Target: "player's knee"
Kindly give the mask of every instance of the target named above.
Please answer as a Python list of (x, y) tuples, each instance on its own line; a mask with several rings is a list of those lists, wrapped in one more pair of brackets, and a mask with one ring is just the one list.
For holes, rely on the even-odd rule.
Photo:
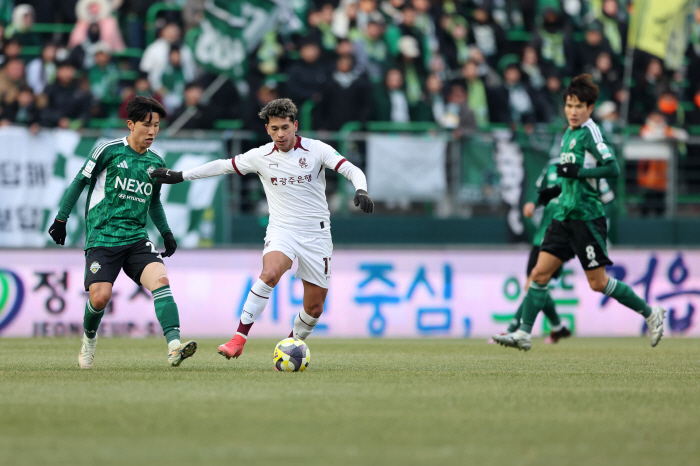
[(324, 308), (323, 302), (318, 302), (316, 303), (312, 303), (309, 305), (305, 305), (304, 308), (305, 312), (309, 315), (314, 318), (319, 318), (323, 312), (323, 306)]
[(111, 291), (103, 291), (94, 291), (90, 293), (90, 301), (92, 305), (95, 309), (104, 309), (110, 301), (111, 297)]
[(589, 278), (588, 281), (591, 289), (597, 292), (604, 292), (605, 289), (607, 284), (608, 279), (606, 276), (604, 279), (600, 279), (596, 277), (597, 278)]
[(157, 284), (159, 286), (164, 286), (169, 285), (169, 281), (167, 277), (168, 276), (162, 276), (158, 279)]
[(267, 285), (274, 288), (281, 278), (282, 272), (274, 269), (264, 269), (261, 274), (259, 278)]
[(547, 284), (551, 276), (551, 273), (548, 273), (537, 268), (536, 268), (532, 270), (531, 276), (532, 280), (530, 280), (539, 284)]

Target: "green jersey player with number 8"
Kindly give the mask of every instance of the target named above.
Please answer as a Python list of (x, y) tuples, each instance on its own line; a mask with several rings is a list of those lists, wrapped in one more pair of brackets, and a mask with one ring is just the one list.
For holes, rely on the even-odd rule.
[[(84, 286), (89, 293), (84, 316), (84, 334), (78, 360), (80, 368), (88, 369), (93, 366), (98, 328), (106, 307), (111, 298), (113, 284), (122, 269), (136, 284), (144, 286), (152, 292), (156, 314), (168, 343), (168, 364), (178, 367), (183, 360), (193, 355), (197, 347), (194, 341), (180, 342), (178, 309), (172, 294), (162, 256), (169, 257), (175, 252), (177, 244), (167, 222), (160, 198), (160, 184), (151, 182), (150, 175), (155, 169), (166, 166), (164, 160), (150, 148), (159, 130), (160, 119), (166, 116), (165, 108), (153, 98), (136, 96), (127, 103), (127, 125), (130, 131), (130, 136), (97, 145), (64, 195), (58, 215), (48, 231), (56, 244), (64, 245), (66, 236), (66, 223), (73, 208), (85, 187), (89, 187), (85, 211), (86, 225), (85, 257), (86, 261)], [(145, 229), (148, 214), (165, 240), (166, 251), (161, 255), (149, 239)]]
[(565, 112), (569, 126), (564, 134), (557, 173), (563, 179), (558, 207), (542, 241), (536, 264), (531, 274), (531, 285), (524, 299), (522, 321), (518, 330), (507, 334), (494, 336), (494, 340), (505, 346), (526, 350), (531, 348), (531, 333), (534, 322), (548, 295), (547, 285), (550, 278), (567, 260), (577, 256), (586, 274), (590, 287), (595, 291), (602, 292), (643, 316), (648, 324), (652, 347), (656, 346), (663, 334), (663, 322), (666, 311), (661, 307), (651, 307), (633, 291), (630, 286), (607, 275), (605, 266), (613, 263), (607, 256), (606, 239), (607, 230), (605, 216), (598, 187), (599, 179), (616, 178), (619, 174), (619, 168), (611, 147), (600, 129), (591, 118), (598, 95), (598, 86), (593, 83), (591, 75), (584, 74), (573, 78), (565, 93)]

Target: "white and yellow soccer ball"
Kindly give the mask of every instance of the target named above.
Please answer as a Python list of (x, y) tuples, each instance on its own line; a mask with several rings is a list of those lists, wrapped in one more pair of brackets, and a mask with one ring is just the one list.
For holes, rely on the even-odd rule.
[(308, 346), (303, 340), (292, 338), (287, 338), (277, 343), (273, 355), (273, 361), (275, 369), (279, 371), (295, 372), (299, 371), (303, 371), (308, 367), (310, 359), (310, 351)]

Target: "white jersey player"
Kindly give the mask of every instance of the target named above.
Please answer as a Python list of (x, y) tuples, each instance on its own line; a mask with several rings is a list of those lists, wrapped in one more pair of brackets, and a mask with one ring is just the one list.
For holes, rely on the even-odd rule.
[(320, 141), (297, 136), (298, 124), (296, 118), (297, 108), (290, 99), (282, 98), (270, 102), (259, 112), (272, 142), (230, 159), (217, 160), (183, 172), (177, 172), (164, 168), (156, 169), (151, 176), (169, 184), (226, 174), (244, 175), (255, 172), (262, 181), (269, 207), (269, 223), (263, 249), (263, 269), (261, 275), (248, 294), (236, 335), (226, 344), (219, 346), (218, 351), (228, 359), (240, 357), (252, 325), (265, 308), (273, 289), (296, 258), (298, 262), (297, 278), (302, 279), (304, 288), (303, 309), (295, 318), (291, 336), (304, 340), (313, 330), (322, 312), (330, 281), (332, 252), (333, 248), (330, 231), (330, 216), (325, 194), (325, 168), (333, 169), (348, 178), (356, 189), (354, 203), (367, 213), (373, 212), (373, 203), (366, 191), (367, 185), (364, 173), (348, 161), (330, 146)]

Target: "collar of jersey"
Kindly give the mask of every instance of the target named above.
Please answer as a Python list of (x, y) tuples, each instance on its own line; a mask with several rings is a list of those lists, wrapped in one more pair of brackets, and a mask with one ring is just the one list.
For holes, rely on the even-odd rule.
[[(297, 149), (301, 149), (305, 151), (309, 151), (301, 145), (302, 137), (300, 136), (296, 136), (297, 139), (294, 146), (291, 151), (285, 152), (287, 153), (292, 152)], [(273, 148), (271, 152), (268, 155), (272, 154), (274, 152), (279, 152), (281, 153), (275, 143), (273, 141)]]
[(149, 148), (143, 153), (139, 153), (132, 148), (129, 144), (126, 136), (122, 138), (124, 145), (129, 151), (132, 155), (139, 156), (139, 157), (144, 156), (148, 153)]
[(576, 130), (583, 129), (587, 124), (594, 123), (594, 122), (592, 118), (590, 118), (587, 120), (574, 130)]

